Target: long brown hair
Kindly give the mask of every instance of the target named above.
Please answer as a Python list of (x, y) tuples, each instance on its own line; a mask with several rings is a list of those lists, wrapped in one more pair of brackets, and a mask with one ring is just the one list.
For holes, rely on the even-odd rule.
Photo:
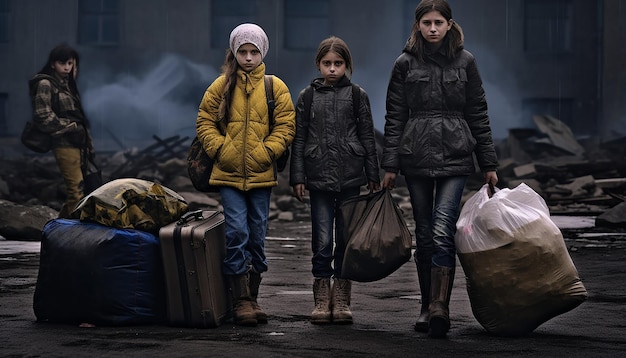
[(222, 73), (225, 75), (226, 80), (223, 89), (221, 102), (218, 110), (219, 120), (228, 120), (229, 116), (230, 105), (232, 102), (232, 95), (237, 82), (237, 75), (238, 63), (236, 58), (229, 47), (226, 51), (224, 63), (221, 68)]
[(463, 32), (459, 24), (452, 19), (452, 10), (449, 4), (444, 0), (422, 0), (415, 9), (415, 20), (413, 25), (412, 32), (407, 45), (408, 49), (420, 62), (424, 62), (424, 57), (426, 42), (421, 34), (419, 24), (422, 17), (429, 12), (433, 11), (437, 11), (448, 21), (452, 21), (452, 25), (449, 31), (447, 32), (442, 44), (445, 55), (450, 59), (454, 58), (459, 50), (463, 48), (464, 37)]

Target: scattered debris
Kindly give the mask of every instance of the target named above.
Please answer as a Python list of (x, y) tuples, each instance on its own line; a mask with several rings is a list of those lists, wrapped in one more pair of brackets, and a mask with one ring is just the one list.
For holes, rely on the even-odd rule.
[[(547, 116), (532, 116), (537, 128), (510, 129), (508, 138), (499, 147), (500, 170), (499, 171), (500, 187), (514, 187), (524, 182), (544, 198), (552, 214), (567, 215), (601, 215), (626, 200), (626, 137), (606, 143), (594, 143), (590, 141), (584, 146), (575, 139), (571, 131), (564, 123), (553, 117)], [(601, 218), (596, 224), (600, 225), (606, 223)], [(623, 221), (618, 226), (626, 227)], [(622, 212), (622, 218), (626, 217)]]
[[(553, 215), (588, 216), (597, 216), (595, 226), (626, 228), (626, 140), (626, 136), (602, 143), (586, 140), (583, 144), (575, 139), (570, 129), (562, 122), (550, 116), (533, 116), (537, 128), (511, 128), (507, 139), (499, 143), (497, 147), (500, 165), (498, 186), (513, 188), (523, 182), (543, 197)], [(177, 192), (188, 201), (190, 209), (205, 207), (219, 208), (221, 204), (217, 193), (198, 193), (193, 187), (186, 172), (186, 156), (191, 140), (187, 137), (174, 136), (163, 139), (153, 135), (154, 142), (143, 149), (133, 148), (110, 154), (97, 153), (96, 160), (106, 181), (129, 177), (147, 180), (163, 185)], [(1, 160), (0, 181), (0, 199), (26, 206), (44, 206), (58, 211), (64, 200), (64, 184), (52, 155), (29, 154), (21, 158)], [(296, 200), (292, 195), (287, 170), (278, 174), (279, 185), (273, 189), (273, 199), (270, 205), (270, 219), (288, 221), (309, 220), (309, 205)], [(412, 214), (408, 194), (401, 176), (393, 195), (403, 211), (408, 223), (412, 225)], [(477, 173), (468, 180), (464, 200), (470, 197), (484, 184), (482, 173)], [(383, 134), (377, 131), (377, 148), (382, 153)]]

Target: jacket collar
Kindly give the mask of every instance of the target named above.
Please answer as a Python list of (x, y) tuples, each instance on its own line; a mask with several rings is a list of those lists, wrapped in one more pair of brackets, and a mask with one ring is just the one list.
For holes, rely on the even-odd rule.
[(60, 90), (64, 90), (70, 92), (67, 86), (67, 82), (63, 83), (57, 76), (50, 75), (43, 73), (38, 73), (32, 77), (29, 81), (29, 90), (32, 95), (36, 91), (38, 82), (44, 79), (48, 80), (53, 86)]
[(315, 88), (315, 89), (319, 89), (325, 87), (329, 88), (336, 87), (342, 87), (351, 86), (351, 82), (349, 78), (348, 77), (344, 75), (335, 85), (331, 86), (324, 85), (324, 79), (322, 78), (316, 78), (311, 82), (311, 86)]
[(245, 93), (251, 93), (254, 89), (259, 83), (263, 83), (265, 74), (265, 65), (263, 62), (256, 68), (248, 73), (240, 69), (237, 70), (237, 74), (239, 79), (239, 85), (243, 86), (245, 90)]

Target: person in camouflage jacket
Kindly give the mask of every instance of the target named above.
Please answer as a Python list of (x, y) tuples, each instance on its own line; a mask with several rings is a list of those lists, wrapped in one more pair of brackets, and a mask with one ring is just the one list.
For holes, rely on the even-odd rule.
[(78, 90), (76, 84), (76, 78), (78, 69), (79, 55), (73, 48), (63, 44), (52, 49), (46, 63), (40, 71), (29, 80), (29, 88), (33, 109), (33, 120), (41, 131), (51, 134), (52, 150), (66, 187), (66, 199), (59, 213), (60, 218), (69, 218), (73, 210), (84, 195), (83, 188), (83, 169), (86, 165), (89, 158), (93, 159), (94, 151), (88, 121), (83, 111)]

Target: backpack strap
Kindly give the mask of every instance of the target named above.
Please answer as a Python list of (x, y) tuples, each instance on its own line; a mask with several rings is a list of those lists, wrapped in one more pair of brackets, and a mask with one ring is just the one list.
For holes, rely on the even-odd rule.
[(305, 123), (309, 123), (310, 121), (310, 114), (312, 105), (313, 93), (314, 92), (313, 87), (309, 85), (305, 90), (303, 97), (304, 111), (304, 115)]
[[(304, 117), (307, 123), (309, 122), (313, 96), (313, 91), (314, 91), (312, 86), (308, 86), (305, 90), (303, 97), (304, 111)], [(351, 84), (352, 88), (353, 110), (355, 120), (358, 122), (360, 117), (360, 87), (355, 84)]]
[(274, 98), (273, 85), (273, 75), (265, 75), (264, 79), (266, 96), (268, 109), (268, 115), (270, 127), (273, 127), (275, 123), (274, 114), (274, 110), (276, 106)]
[(353, 109), (354, 117), (357, 123), (359, 122), (360, 118), (360, 88), (357, 84), (352, 84), (352, 95)]

